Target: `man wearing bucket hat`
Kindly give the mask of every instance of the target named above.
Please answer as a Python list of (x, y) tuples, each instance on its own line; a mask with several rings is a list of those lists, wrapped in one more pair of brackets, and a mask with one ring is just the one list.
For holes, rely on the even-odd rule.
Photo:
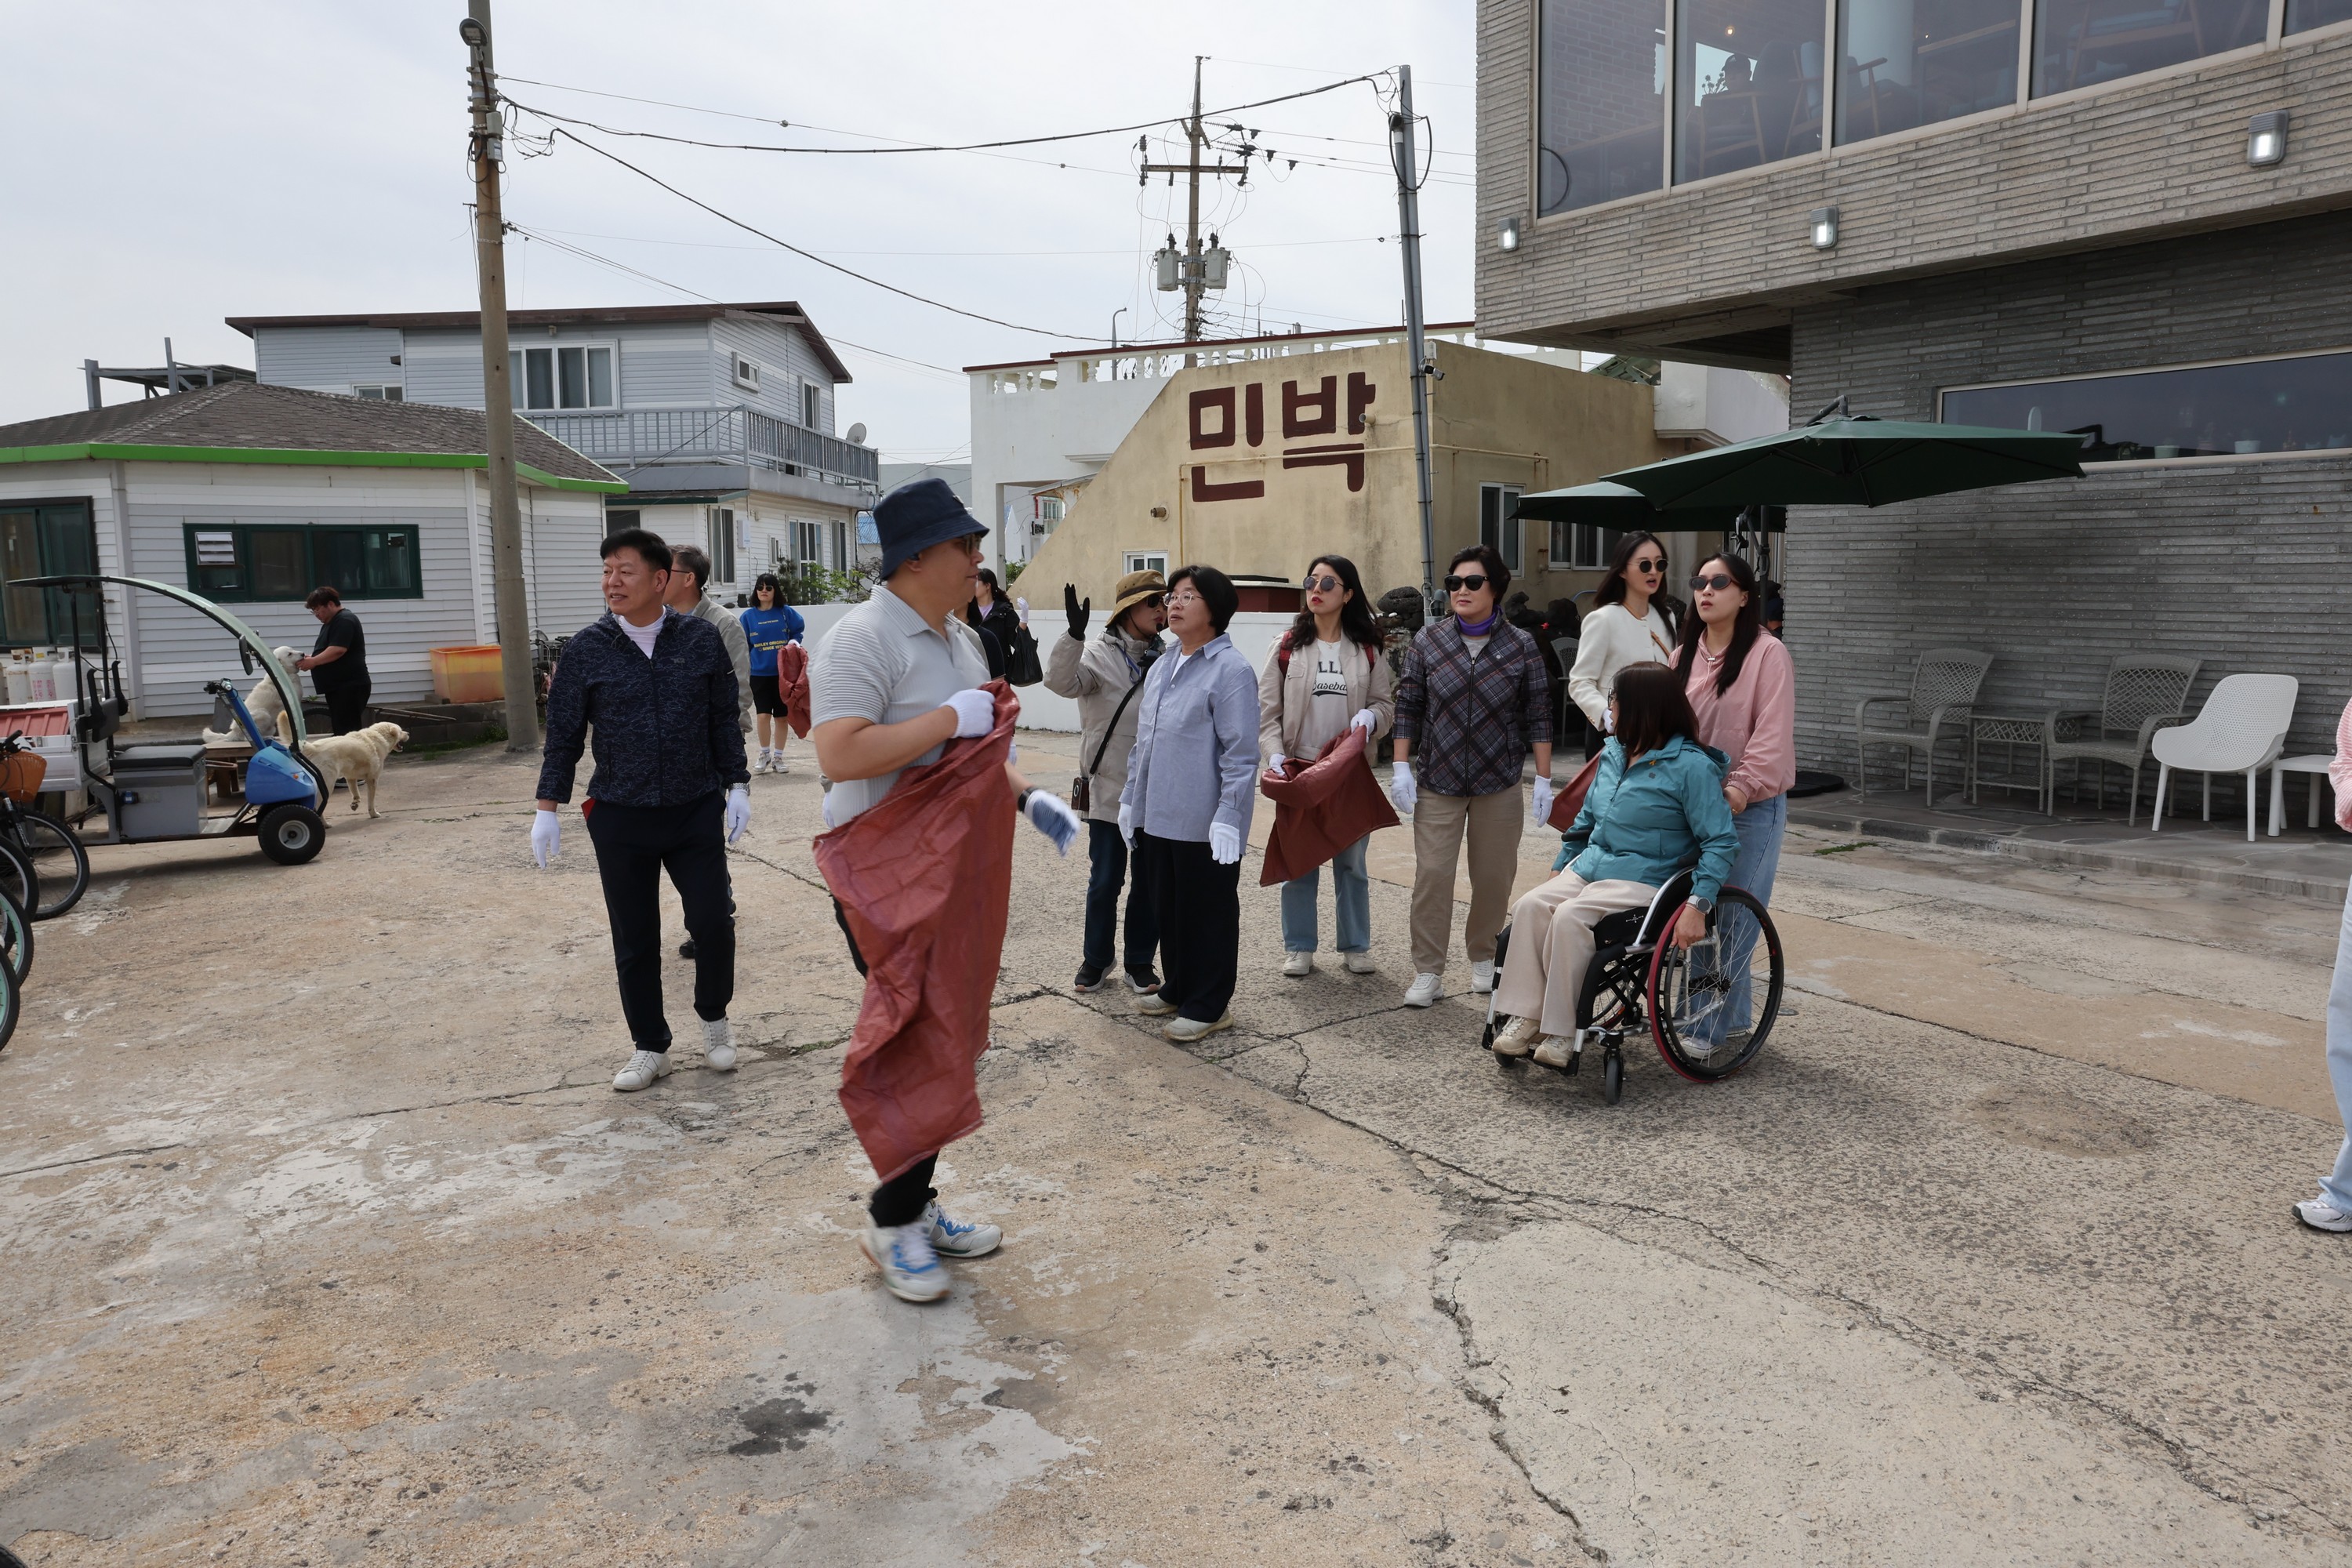
[[(829, 786), (824, 807), (828, 828), (840, 828), (883, 802), (907, 770), (938, 763), (950, 741), (987, 736), (997, 727), (996, 706), (979, 636), (960, 615), (971, 598), (985, 528), (966, 510), (942, 479), (919, 479), (889, 492), (873, 510), (882, 552), (881, 577), (866, 602), (850, 608), (819, 644), (810, 664), (811, 736)], [(996, 1226), (960, 1224), (944, 1215), (929, 1184), (938, 1155), (934, 1150), (883, 1180), (872, 1194), (862, 1246), (891, 1292), (910, 1302), (939, 1300), (950, 1289), (938, 1257), (975, 1258), (996, 1249), (1003, 1237)], [(1065, 854), (1080, 828), (1076, 815), (1056, 796), (1033, 787), (1006, 764), (1022, 814)]]
[[(1085, 637), (1092, 600), (1080, 601), (1075, 586), (1064, 586), (1069, 636), (1055, 640), (1043, 677), (1046, 689), (1077, 701), (1083, 731), (1071, 802), (1087, 819), (1091, 868), (1086, 910), (1082, 962), (1074, 984), (1080, 993), (1099, 989), (1113, 965), (1118, 898), (1130, 859), (1118, 824), (1118, 806), (1139, 717), (1136, 700), (1145, 675), (1163, 647), (1160, 633), (1166, 620), (1164, 578), (1157, 571), (1140, 571), (1118, 578), (1108, 622), (1093, 642)], [(1128, 899), (1122, 963), (1129, 989), (1139, 994), (1157, 989), (1158, 917), (1139, 862)]]

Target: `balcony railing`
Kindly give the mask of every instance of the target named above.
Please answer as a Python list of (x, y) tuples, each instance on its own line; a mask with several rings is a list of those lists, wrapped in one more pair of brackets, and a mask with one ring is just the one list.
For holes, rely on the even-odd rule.
[(664, 462), (738, 461), (777, 469), (793, 469), (869, 489), (878, 487), (878, 451), (806, 428), (741, 405), (531, 413), (525, 416), (549, 435), (628, 479), (627, 468)]

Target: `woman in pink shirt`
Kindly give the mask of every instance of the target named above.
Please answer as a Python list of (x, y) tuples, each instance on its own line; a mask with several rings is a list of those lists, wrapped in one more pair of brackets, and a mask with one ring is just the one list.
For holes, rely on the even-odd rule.
[(1786, 793), (1794, 781), (1792, 663), (1784, 644), (1760, 628), (1761, 596), (1756, 573), (1744, 560), (1723, 554), (1705, 561), (1689, 582), (1695, 605), (1683, 628), (1675, 662), (1697, 720), (1699, 739), (1730, 759), (1724, 792), (1740, 840), (1740, 851), (1726, 884), (1741, 888), (1769, 906), (1787, 816)]

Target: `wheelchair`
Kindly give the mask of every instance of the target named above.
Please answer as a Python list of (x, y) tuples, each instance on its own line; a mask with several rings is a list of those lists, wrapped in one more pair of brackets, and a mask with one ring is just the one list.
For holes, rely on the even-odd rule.
[[(1595, 950), (1577, 1003), (1574, 1049), (1559, 1073), (1577, 1075), (1585, 1047), (1600, 1045), (1602, 1098), (1614, 1106), (1622, 1095), (1624, 1037), (1646, 1026), (1668, 1067), (1687, 1080), (1710, 1084), (1734, 1077), (1757, 1058), (1781, 1008), (1785, 976), (1781, 942), (1764, 907), (1742, 889), (1724, 887), (1708, 919), (1708, 935), (1685, 952), (1665, 939), (1690, 892), (1694, 872), (1686, 867), (1658, 889), (1646, 908), (1609, 914), (1594, 926)], [(1495, 1036), (1504, 1020), (1490, 993), (1481, 1047), (1492, 1052)], [(1496, 1056), (1496, 1066), (1509, 1072), (1534, 1061), (1533, 1057)], [(1498, 979), (1511, 933), (1508, 926), (1498, 935), (1496, 960)]]

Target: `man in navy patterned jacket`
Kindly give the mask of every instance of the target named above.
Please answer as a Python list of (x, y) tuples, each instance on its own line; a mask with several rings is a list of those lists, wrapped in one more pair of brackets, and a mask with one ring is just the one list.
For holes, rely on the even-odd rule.
[(593, 744), (595, 765), (583, 805), (608, 911), (623, 1009), (634, 1043), (633, 1056), (613, 1079), (619, 1091), (642, 1089), (670, 1071), (670, 1031), (663, 1008), (658, 886), (665, 869), (678, 890), (696, 954), (695, 1013), (702, 1020), (707, 1060), (716, 1069), (732, 1069), (737, 1056), (726, 1014), (733, 987), (733, 908), (725, 850), (749, 826), (748, 773), (733, 663), (715, 626), (663, 605), (672, 562), (670, 547), (650, 531), (630, 528), (604, 540), (603, 588), (609, 612), (568, 641), (551, 682), (531, 849), (543, 868), (560, 847), (560, 805), (568, 800), (583, 744)]

